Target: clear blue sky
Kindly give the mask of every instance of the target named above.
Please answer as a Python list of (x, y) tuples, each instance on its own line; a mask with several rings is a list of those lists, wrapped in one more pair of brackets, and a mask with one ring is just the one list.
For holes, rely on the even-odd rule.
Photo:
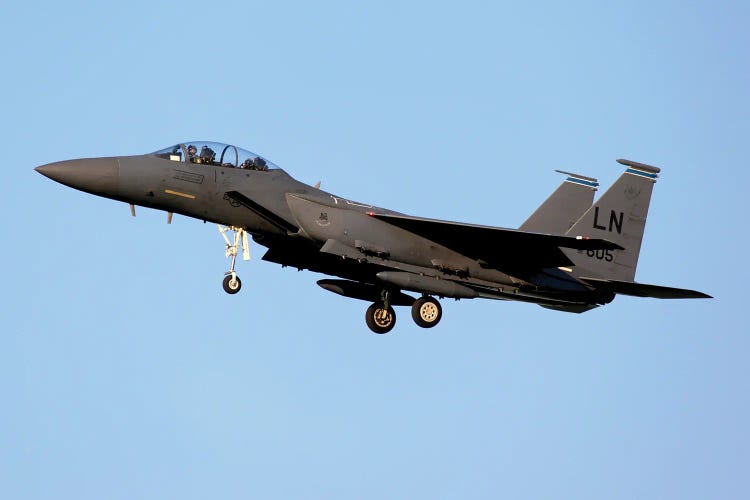
[[(750, 394), (748, 390), (747, 249), (748, 132), (750, 128), (750, 4), (742, 2), (301, 2), (14, 2), (4, 6), (0, 45), (4, 192), (0, 200), (3, 217), (0, 382), (0, 497), (16, 499), (310, 498), (741, 499), (750, 497)], [(253, 246), (253, 261), (239, 265), (244, 290), (231, 298), (219, 286), (228, 264), (217, 227), (179, 216), (167, 227), (164, 213), (141, 209), (133, 220), (126, 205), (70, 190), (33, 172), (35, 165), (68, 158), (145, 153), (191, 138), (230, 142), (265, 155), (295, 177), (338, 194), (417, 215), (510, 227), (518, 226), (561, 181), (556, 168), (598, 177), (604, 188), (621, 173), (620, 157), (661, 166), (637, 274), (639, 281), (703, 290), (717, 299), (704, 301), (662, 301), (621, 297), (605, 308), (573, 316), (525, 304), (487, 301), (444, 301), (443, 323), (429, 333), (414, 326), (404, 308), (393, 333), (376, 337), (364, 327), (365, 303), (336, 296), (314, 285), (319, 276), (261, 262), (262, 248)]]

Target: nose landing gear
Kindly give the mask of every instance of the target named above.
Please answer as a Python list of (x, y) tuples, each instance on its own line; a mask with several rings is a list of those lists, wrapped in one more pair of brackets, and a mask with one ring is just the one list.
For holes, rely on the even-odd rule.
[[(238, 227), (229, 227), (218, 225), (220, 232), (226, 243), (226, 256), (231, 258), (230, 270), (226, 272), (222, 284), (224, 291), (229, 294), (235, 294), (241, 290), (241, 281), (235, 271), (236, 260), (240, 246), (242, 249), (243, 260), (249, 260), (250, 256), (247, 232), (243, 229)], [(230, 231), (234, 232), (232, 242), (225, 234)]]
[(224, 291), (229, 294), (235, 294), (239, 292), (241, 288), (241, 281), (239, 277), (235, 273), (230, 271), (224, 278), (222, 284)]

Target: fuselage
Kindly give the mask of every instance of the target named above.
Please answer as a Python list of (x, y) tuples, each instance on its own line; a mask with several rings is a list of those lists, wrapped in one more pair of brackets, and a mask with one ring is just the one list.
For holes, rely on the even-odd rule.
[(265, 169), (241, 168), (238, 162), (195, 162), (187, 160), (188, 155), (151, 154), (145, 155), (73, 160), (50, 164), (37, 168), (40, 172), (62, 183), (86, 192), (132, 204), (179, 214), (201, 220), (245, 229), (256, 242), (269, 248), (264, 260), (361, 282), (408, 290), (434, 289), (439, 296), (506, 298), (551, 305), (568, 304), (594, 304), (608, 302), (612, 296), (601, 296), (555, 269), (529, 277), (510, 276), (433, 241), (372, 217), (373, 213), (397, 214), (392, 211), (352, 201), (298, 181), (279, 168)]
[[(198, 141), (175, 145), (147, 155), (70, 160), (36, 167), (38, 172), (70, 187), (130, 204), (134, 215), (136, 205), (169, 212), (168, 223), (173, 213), (219, 224), (227, 243), (226, 252), (232, 263), (221, 284), (226, 292), (234, 295), (242, 287), (235, 266), (240, 247), (247, 259), (247, 235), (268, 249), (262, 260), (342, 278), (317, 281), (322, 288), (344, 296), (372, 302), (365, 315), (368, 327), (377, 334), (391, 331), (397, 318), (392, 306), (410, 306), (417, 326), (430, 329), (439, 323), (443, 311), (436, 297), (504, 299), (534, 303), (549, 308), (578, 314), (610, 302), (617, 294), (661, 298), (708, 298), (706, 294), (693, 290), (637, 283), (634, 279), (652, 191), (660, 168), (628, 160), (617, 160), (628, 169), (592, 204), (595, 179), (570, 174), (563, 185), (550, 196), (518, 230), (416, 217), (353, 201), (297, 181), (265, 158), (232, 145)], [(421, 293), (419, 299), (403, 292)]]

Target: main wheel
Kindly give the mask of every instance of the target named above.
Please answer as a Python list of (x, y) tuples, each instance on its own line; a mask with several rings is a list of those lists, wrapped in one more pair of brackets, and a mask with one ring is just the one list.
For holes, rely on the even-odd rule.
[(442, 309), (439, 302), (432, 297), (426, 296), (418, 299), (412, 304), (412, 317), (416, 324), (423, 328), (431, 328), (438, 324), (442, 316)]
[(240, 291), (241, 287), (241, 281), (239, 277), (235, 275), (229, 274), (223, 280), (222, 285), (225, 292), (229, 294), (235, 294)]
[(366, 310), (366, 321), (367, 325), (374, 333), (381, 334), (387, 333), (395, 327), (396, 319), (395, 312), (392, 307), (385, 308), (382, 303), (374, 303)]

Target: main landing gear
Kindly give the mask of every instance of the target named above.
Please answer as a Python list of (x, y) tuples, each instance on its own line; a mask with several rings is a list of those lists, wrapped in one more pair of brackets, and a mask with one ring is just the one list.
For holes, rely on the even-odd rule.
[[(374, 333), (381, 334), (385, 334), (392, 330), (396, 323), (396, 315), (394, 310), (390, 303), (390, 293), (384, 290), (381, 295), (381, 300), (372, 304), (368, 308), (365, 315), (366, 324)], [(442, 309), (439, 302), (434, 298), (430, 296), (424, 296), (415, 301), (412, 306), (412, 317), (416, 324), (423, 328), (432, 328), (438, 324), (442, 317)]]
[[(241, 281), (235, 272), (235, 268), (238, 252), (241, 246), (243, 256), (243, 260), (249, 260), (250, 258), (247, 232), (244, 229), (233, 226), (229, 227), (218, 225), (220, 231), (226, 243), (226, 256), (232, 258), (231, 263), (230, 270), (226, 272), (222, 284), (224, 291), (229, 294), (235, 294), (239, 292), (241, 288)], [(234, 233), (232, 241), (227, 237), (226, 233), (231, 231)]]
[(437, 325), (442, 316), (442, 309), (440, 304), (437, 300), (430, 296), (424, 296), (416, 300), (412, 306), (412, 317), (416, 324), (423, 328), (431, 328)]
[(389, 305), (387, 306), (381, 303), (374, 303), (368, 307), (365, 318), (368, 327), (376, 334), (383, 334), (392, 330), (396, 322), (396, 317), (394, 309)]

